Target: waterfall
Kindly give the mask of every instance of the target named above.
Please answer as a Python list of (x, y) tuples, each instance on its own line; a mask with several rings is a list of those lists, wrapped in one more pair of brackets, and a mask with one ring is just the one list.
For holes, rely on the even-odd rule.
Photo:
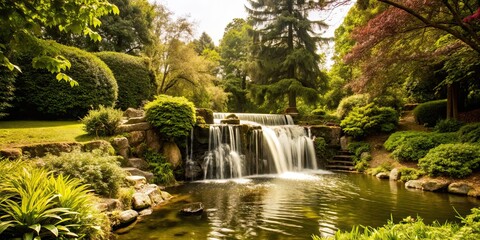
[[(254, 175), (265, 174), (279, 174), (287, 172), (298, 172), (307, 169), (317, 169), (317, 165), (313, 141), (305, 128), (293, 124), (293, 120), (290, 115), (270, 114), (234, 114), (241, 120), (240, 125), (214, 124), (210, 126), (209, 133), (209, 149), (204, 159), (203, 165), (204, 175), (204, 179), (214, 179), (237, 178)], [(214, 113), (214, 117), (217, 122), (231, 114), (229, 113)]]

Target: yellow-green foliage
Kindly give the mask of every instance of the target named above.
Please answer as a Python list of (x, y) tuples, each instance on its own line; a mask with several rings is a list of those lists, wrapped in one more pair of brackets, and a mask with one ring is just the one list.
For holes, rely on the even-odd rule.
[(430, 225), (425, 224), (421, 218), (416, 218), (408, 217), (399, 223), (395, 224), (393, 220), (389, 220), (387, 224), (381, 227), (377, 228), (354, 226), (350, 232), (346, 231), (338, 231), (334, 236), (322, 238), (314, 235), (313, 234), (312, 239), (317, 240), (325, 239), (346, 240), (373, 240), (396, 239), (402, 240), (419, 239), (429, 240), (434, 239), (452, 239), (473, 240), (480, 239), (480, 209), (474, 208), (471, 214), (464, 218), (462, 218), (462, 225), (450, 223), (441, 224), (437, 222), (435, 222)]
[(385, 148), (390, 151), (393, 151), (392, 155), (396, 160), (401, 161), (411, 161), (415, 162), (426, 155), (429, 150), (441, 144), (458, 142), (458, 138), (456, 133), (417, 132), (413, 131), (408, 131), (404, 132), (397, 132), (391, 135), (384, 144)]
[[(14, 107), (11, 112), (16, 118), (56, 118), (77, 119), (84, 116), (92, 107), (96, 108), (100, 105), (113, 107), (117, 98), (118, 89), (116, 81), (111, 71), (106, 64), (94, 55), (77, 48), (64, 46), (53, 41), (49, 41), (34, 39), (25, 44), (25, 48), (21, 51), (15, 54), (16, 61), (22, 69), (22, 73), (17, 75), (15, 82), (15, 98), (13, 103)], [(49, 53), (54, 53), (65, 56), (71, 63), (71, 68), (64, 72), (78, 82), (78, 86), (72, 87), (64, 81), (59, 81), (55, 79), (55, 75), (44, 69), (36, 69), (32, 67), (32, 58), (47, 49)]]
[(348, 114), (341, 122), (340, 125), (343, 131), (348, 135), (358, 138), (363, 137), (369, 134), (377, 132), (389, 132), (393, 131), (398, 123), (399, 117), (398, 113), (392, 108), (388, 107), (378, 107), (373, 103), (371, 103), (362, 107), (356, 107), (351, 111)]
[(117, 128), (120, 124), (124, 112), (108, 107), (100, 106), (99, 109), (90, 110), (86, 116), (82, 120), (84, 127), (85, 131), (91, 135), (98, 136), (110, 136), (114, 135)]
[(100, 195), (111, 197), (115, 197), (124, 181), (125, 177), (125, 172), (121, 169), (119, 161), (121, 157), (105, 155), (99, 151), (87, 152), (81, 152), (75, 151), (71, 153), (63, 153), (59, 156), (55, 156), (51, 155), (44, 158), (45, 162), (45, 167), (56, 174), (60, 174), (81, 179), (82, 184), (89, 184), (90, 188)]
[(62, 175), (56, 176), (44, 170), (22, 162), (0, 161), (0, 216), (0, 239), (64, 239), (68, 238), (85, 239), (107, 239), (110, 230), (108, 220), (105, 215), (100, 213), (93, 205), (95, 201), (86, 186), (81, 184), (80, 179), (67, 178)]
[(420, 159), (418, 164), (429, 176), (447, 176), (457, 178), (461, 178), (469, 176), (474, 171), (480, 168), (480, 144), (462, 143), (458, 143), (456, 144), (443, 144), (430, 150), (426, 156)]
[(154, 101), (150, 102), (145, 105), (146, 117), (147, 121), (158, 129), (158, 130), (165, 139), (172, 140), (182, 138), (189, 135), (196, 121), (196, 114), (194, 104), (183, 97), (174, 97), (166, 95), (157, 95)]
[(94, 54), (105, 62), (112, 71), (118, 84), (118, 100), (115, 106), (123, 110), (124, 110), (130, 107), (137, 108), (141, 105), (143, 100), (151, 100), (156, 90), (156, 85), (154, 73), (149, 68), (149, 64), (148, 59), (117, 52), (100, 52)]

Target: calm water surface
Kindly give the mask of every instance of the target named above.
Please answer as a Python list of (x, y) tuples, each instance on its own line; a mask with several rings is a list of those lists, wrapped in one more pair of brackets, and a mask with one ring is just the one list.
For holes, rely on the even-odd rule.
[[(464, 216), (474, 207), (479, 207), (480, 201), (473, 198), (448, 194), (426, 192), (405, 189), (403, 184), (386, 180), (379, 180), (374, 177), (361, 174), (347, 174), (318, 172), (314, 174), (288, 174), (281, 176), (267, 176), (229, 181), (194, 182), (166, 190), (175, 196), (174, 202), (160, 208), (137, 224), (132, 231), (118, 238), (122, 240), (139, 239), (310, 239), (312, 234), (323, 235), (333, 235), (338, 229), (349, 230), (355, 225), (361, 225), (377, 227), (385, 224), (391, 217), (397, 222), (408, 216), (421, 216), (428, 224), (435, 220), (440, 222), (451, 221), (459, 222), (455, 210)], [(184, 204), (190, 202), (202, 202), (206, 210), (202, 216), (186, 217), (177, 215)]]

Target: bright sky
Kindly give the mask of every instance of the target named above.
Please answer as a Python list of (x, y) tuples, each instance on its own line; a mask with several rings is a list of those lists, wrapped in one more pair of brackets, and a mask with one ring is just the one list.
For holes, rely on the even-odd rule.
[[(159, 3), (165, 6), (174, 13), (176, 17), (185, 16), (189, 16), (189, 19), (194, 22), (196, 31), (194, 37), (198, 38), (202, 32), (206, 32), (213, 40), (218, 47), (220, 39), (223, 37), (225, 27), (235, 18), (246, 18), (248, 14), (245, 9), (245, 5), (247, 5), (247, 0), (150, 0), (150, 1)], [(355, 1), (352, 1), (352, 4), (348, 6), (343, 6), (328, 14), (324, 20), (331, 26), (324, 34), (325, 37), (333, 37), (334, 30), (343, 22), (343, 19), (348, 11)], [(327, 68), (331, 66), (332, 63), (330, 59), (333, 54), (333, 43), (326, 49), (327, 59)]]
[[(196, 37), (200, 36), (202, 32), (206, 32), (214, 41), (217, 46), (223, 35), (225, 27), (235, 18), (247, 18), (245, 7), (247, 0), (150, 0), (155, 1), (164, 5), (177, 16), (190, 16), (190, 20), (196, 23)], [(332, 27), (326, 32), (326, 36), (333, 36), (333, 30), (341, 24), (346, 13), (350, 6), (347, 6), (332, 13), (328, 16), (327, 21)]]

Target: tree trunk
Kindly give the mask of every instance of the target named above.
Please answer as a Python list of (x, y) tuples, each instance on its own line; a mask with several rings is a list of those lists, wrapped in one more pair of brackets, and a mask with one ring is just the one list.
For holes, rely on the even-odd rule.
[(457, 120), (458, 118), (458, 105), (459, 105), (458, 101), (459, 93), (458, 88), (458, 84), (454, 83), (453, 84), (449, 84), (447, 87), (447, 119), (453, 119)]
[(289, 108), (295, 108), (296, 110), (296, 92), (292, 91), (291, 90), (288, 94), (289, 102)]

